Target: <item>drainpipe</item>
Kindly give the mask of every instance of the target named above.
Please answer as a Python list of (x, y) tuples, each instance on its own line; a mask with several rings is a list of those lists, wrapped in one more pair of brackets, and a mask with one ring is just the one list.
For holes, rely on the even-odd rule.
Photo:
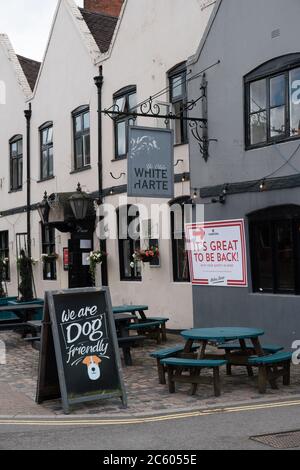
[[(99, 76), (94, 77), (94, 81), (97, 88), (98, 100), (98, 205), (103, 204), (103, 160), (102, 137), (102, 91), (104, 79), (103, 74), (103, 68), (101, 65), (99, 68)], [(107, 262), (107, 258), (105, 257), (101, 265), (101, 270), (102, 286), (108, 286), (108, 277)], [(100, 249), (102, 252), (106, 252), (106, 240), (100, 239)]]
[(29, 109), (24, 111), (25, 116), (26, 120), (26, 140), (27, 148), (26, 146), (27, 158), (27, 242), (28, 256), (31, 257), (31, 153), (31, 149), (30, 142), (31, 134), (30, 130), (31, 118), (32, 114), (31, 103), (29, 105)]

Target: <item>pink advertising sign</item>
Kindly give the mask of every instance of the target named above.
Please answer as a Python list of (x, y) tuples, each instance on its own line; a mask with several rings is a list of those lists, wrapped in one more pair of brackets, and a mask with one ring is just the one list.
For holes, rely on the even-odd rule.
[(186, 241), (189, 258), (190, 270), (193, 284), (197, 285), (231, 287), (248, 287), (247, 274), (247, 261), (245, 235), (244, 220), (229, 220), (213, 222), (208, 222), (192, 224), (187, 224), (185, 228), (186, 234)]

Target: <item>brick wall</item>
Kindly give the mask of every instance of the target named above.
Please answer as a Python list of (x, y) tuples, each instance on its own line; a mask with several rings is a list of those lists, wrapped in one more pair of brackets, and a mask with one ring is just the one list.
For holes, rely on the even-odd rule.
[(122, 7), (123, 1), (124, 0), (84, 0), (84, 8), (88, 10), (96, 12), (103, 13), (113, 16), (119, 16)]

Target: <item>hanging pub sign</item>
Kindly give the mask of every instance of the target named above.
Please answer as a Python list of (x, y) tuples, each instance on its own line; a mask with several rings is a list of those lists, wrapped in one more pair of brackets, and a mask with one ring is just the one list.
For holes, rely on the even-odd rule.
[(128, 171), (128, 197), (135, 197), (162, 198), (174, 199), (174, 170), (173, 147), (173, 131), (166, 129), (143, 127), (129, 127), (129, 134)]
[(189, 256), (190, 270), (192, 277), (192, 283), (195, 285), (210, 286), (241, 287), (247, 287), (247, 261), (245, 235), (244, 220), (227, 220), (223, 221), (190, 224), (187, 224), (185, 229), (187, 249)]
[(118, 397), (122, 400), (124, 406), (128, 405), (122, 376), (120, 356), (111, 304), (109, 288), (84, 288), (50, 292), (46, 292), (42, 330), (38, 381), (36, 402), (40, 403), (61, 397), (64, 411), (68, 415), (71, 405), (97, 400)]

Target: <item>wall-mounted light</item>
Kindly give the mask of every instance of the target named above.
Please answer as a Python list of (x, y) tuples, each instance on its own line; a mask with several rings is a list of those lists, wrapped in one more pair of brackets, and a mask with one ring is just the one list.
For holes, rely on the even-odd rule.
[(264, 178), (261, 182), (259, 187), (261, 191), (264, 191), (266, 188), (266, 179)]

